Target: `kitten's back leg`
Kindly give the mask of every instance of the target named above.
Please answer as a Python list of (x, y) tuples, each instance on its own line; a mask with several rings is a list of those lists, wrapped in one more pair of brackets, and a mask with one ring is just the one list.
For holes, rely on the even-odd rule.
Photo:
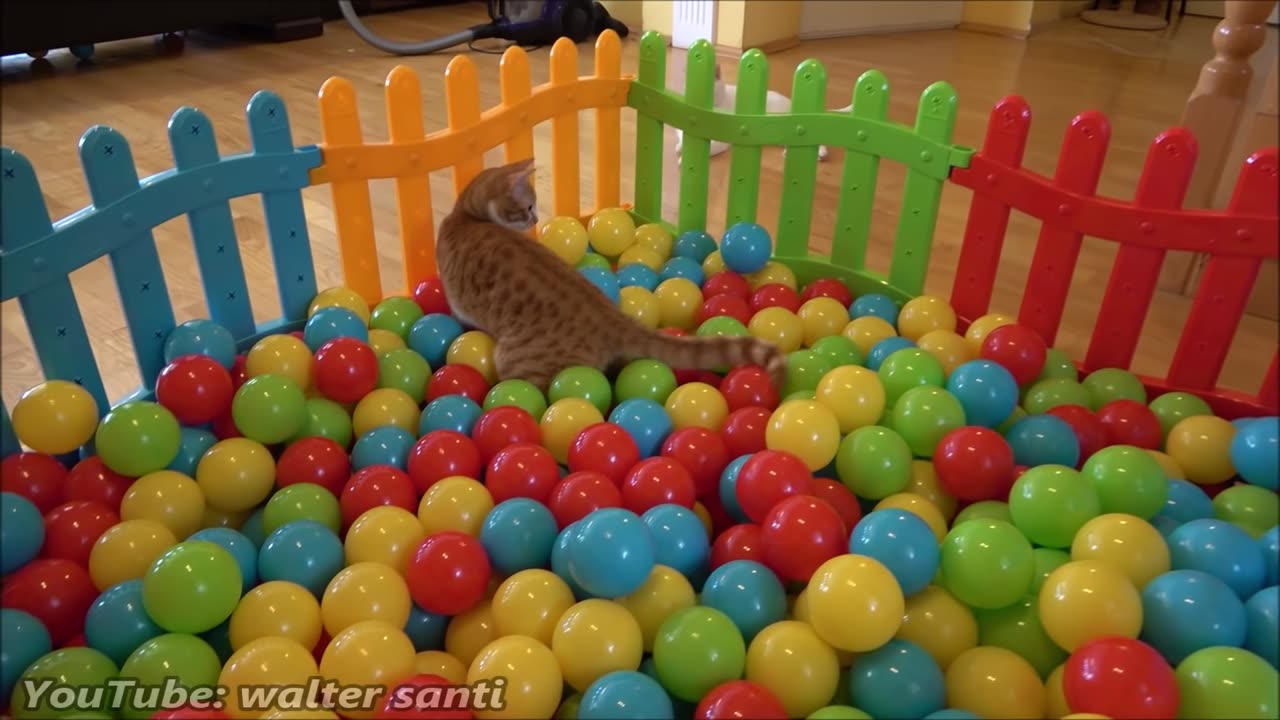
[(563, 369), (579, 365), (593, 367), (603, 370), (601, 361), (597, 358), (587, 357), (582, 351), (576, 352), (536, 341), (534, 342), (501, 342), (495, 347), (494, 354), (495, 370), (499, 380), (521, 379), (529, 382), (545, 393), (554, 377)]

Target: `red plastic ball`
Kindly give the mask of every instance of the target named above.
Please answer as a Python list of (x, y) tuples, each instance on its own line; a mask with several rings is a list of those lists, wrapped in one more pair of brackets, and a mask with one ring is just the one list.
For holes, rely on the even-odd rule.
[(1065, 422), (1071, 427), (1079, 442), (1080, 450), (1077, 468), (1081, 467), (1088, 458), (1107, 445), (1107, 435), (1105, 426), (1094, 413), (1084, 406), (1076, 405), (1060, 405), (1048, 410), (1047, 414), (1057, 417)]
[(715, 372), (710, 370), (689, 370), (686, 383), (700, 383), (708, 385), (714, 388), (718, 386), (722, 379), (722, 376)]
[(672, 432), (663, 443), (660, 455), (673, 459), (687, 470), (694, 483), (696, 497), (701, 500), (717, 496), (721, 474), (730, 461), (728, 447), (720, 434), (701, 427), (686, 427)]
[(434, 534), (424, 539), (408, 560), (405, 577), (412, 599), (417, 606), (430, 613), (453, 616), (466, 612), (483, 600), (490, 580), (491, 567), (485, 551), (479, 540), (460, 532), (447, 531)]
[(603, 422), (588, 426), (579, 433), (570, 446), (567, 455), (567, 465), (571, 472), (589, 471), (601, 474), (616, 484), (620, 484), (625, 475), (640, 459), (640, 452), (634, 438), (621, 427), (613, 423)]
[(416, 514), (419, 497), (409, 475), (395, 467), (387, 465), (374, 465), (360, 470), (353, 474), (338, 497), (344, 527), (349, 526), (362, 514), (372, 508), (389, 505), (399, 507)]
[(746, 680), (734, 680), (722, 684), (714, 688), (704, 696), (695, 709), (694, 720), (786, 720), (790, 717), (776, 695), (762, 685)]
[(741, 466), (738, 476), (736, 493), (741, 509), (752, 522), (762, 523), (769, 512), (776, 504), (789, 497), (799, 495), (811, 495), (813, 476), (804, 462), (794, 455), (785, 451), (765, 450), (753, 455)]
[(1005, 438), (995, 431), (984, 427), (966, 426), (950, 431), (939, 442), (932, 460), (939, 482), (947, 492), (958, 499), (973, 502), (988, 500), (1006, 500), (1014, 480), (1014, 459), (1012, 450)]
[[(396, 718), (402, 720), (471, 720), (475, 715), (465, 706), (466, 696), (450, 691), (456, 684), (441, 676), (429, 674), (418, 674), (397, 683), (385, 696), (377, 718)], [(449, 707), (452, 705), (464, 705), (463, 707)]]
[(815, 478), (813, 482), (812, 491), (813, 496), (826, 501), (837, 513), (841, 517), (846, 529), (845, 534), (847, 538), (862, 517), (862, 510), (857, 498), (851, 490), (842, 483), (825, 478)]
[(755, 365), (745, 365), (730, 370), (719, 384), (719, 388), (731, 411), (738, 410), (747, 407), (758, 407), (770, 410), (776, 409), (780, 401), (779, 392), (765, 370)]
[(351, 474), (350, 460), (344, 449), (331, 439), (318, 436), (313, 436), (300, 439), (292, 443), (281, 454), (276, 465), (276, 485), (280, 487), (301, 483), (315, 484), (325, 488), (336, 496), (341, 493)]
[(687, 470), (678, 462), (670, 458), (658, 456), (645, 459), (636, 465), (623, 480), (621, 487), (623, 507), (639, 515), (654, 507), (664, 504), (673, 504), (692, 509), (696, 501), (694, 481)]
[(430, 487), (438, 481), (451, 476), (461, 476), (469, 478), (479, 478), (484, 465), (478, 445), (464, 434), (450, 430), (434, 430), (421, 437), (410, 450), (405, 467), (419, 494), (425, 494)]
[(322, 659), (324, 654), (332, 640), (331, 636), (328, 633), (322, 626), (320, 630), (320, 636), (312, 651), (313, 656), (318, 664)]
[(718, 535), (712, 545), (710, 566), (712, 570), (732, 561), (741, 560), (750, 560), (764, 565), (765, 560), (761, 526), (753, 523), (744, 523), (730, 526)]
[(157, 711), (149, 720), (230, 720), (230, 717), (221, 710), (214, 707), (195, 707), (188, 705), (181, 707)]
[(551, 452), (542, 446), (531, 443), (517, 443), (505, 447), (491, 458), (484, 477), (484, 483), (495, 504), (514, 498), (529, 498), (545, 505), (560, 478), (559, 466)]
[(100, 457), (92, 456), (82, 460), (73, 467), (68, 474), (63, 489), (63, 498), (64, 502), (79, 501), (88, 501), (97, 503), (118, 514), (123, 497), (134, 480), (115, 472), (107, 467)]
[(1123, 637), (1105, 637), (1090, 641), (1079, 647), (1066, 661), (1062, 678), (1064, 696), (1072, 713), (1094, 713), (1118, 720), (1145, 718), (1174, 718), (1179, 708), (1180, 694), (1174, 670), (1158, 651), (1142, 641)]
[(835, 509), (819, 498), (807, 495), (796, 495), (778, 502), (766, 515), (761, 525), (761, 538), (766, 565), (784, 581), (807, 582), (822, 563), (848, 551), (848, 533), (845, 529), (845, 523)]
[(120, 522), (120, 518), (116, 512), (98, 502), (78, 500), (65, 503), (55, 508), (44, 517), (45, 536), (39, 557), (69, 560), (87, 568), (90, 554), (98, 538), (107, 530)]
[(799, 295), (794, 289), (779, 283), (771, 283), (762, 286), (753, 293), (750, 299), (750, 304), (753, 314), (767, 307), (782, 307), (794, 313), (798, 311), (802, 303)]
[(0, 491), (12, 493), (23, 497), (31, 502), (42, 514), (46, 514), (61, 503), (65, 485), (69, 472), (66, 466), (50, 455), (28, 451), (9, 455), (0, 464)]
[(1107, 445), (1128, 445), (1146, 449), (1159, 450), (1162, 442), (1162, 430), (1158, 419), (1147, 405), (1130, 399), (1117, 399), (1103, 405), (1097, 412), (1097, 417), (1105, 429)]
[(490, 387), (483, 374), (478, 370), (468, 365), (460, 364), (449, 364), (436, 370), (429, 379), (425, 398), (427, 403), (439, 397), (456, 394), (464, 396), (481, 405)]
[(228, 411), (214, 420), (212, 424), (212, 431), (219, 440), (224, 440), (234, 438), (243, 437), (235, 423), (234, 419), (230, 411)]
[(731, 412), (727, 417), (721, 429), (721, 434), (726, 444), (730, 459), (764, 450), (766, 446), (766, 433), (771, 415), (770, 410), (757, 406), (739, 408)]
[(592, 471), (579, 471), (571, 473), (559, 481), (553, 489), (547, 504), (561, 529), (585, 517), (593, 511), (604, 508), (622, 508), (622, 496), (617, 484), (601, 473)]
[(751, 294), (751, 288), (748, 280), (736, 272), (725, 270), (713, 274), (706, 278), (702, 288), (704, 298), (709, 298), (721, 295), (728, 295), (740, 298), (745, 301), (749, 301)]
[(750, 306), (746, 300), (735, 295), (725, 294), (708, 297), (699, 309), (696, 322), (700, 325), (708, 319), (713, 317), (724, 316), (731, 317), (746, 325), (750, 320), (752, 314)]
[(87, 641), (86, 636), (82, 633), (75, 635), (68, 639), (59, 646), (60, 648), (83, 647), (87, 647)]
[(442, 314), (451, 315), (451, 308), (445, 295), (443, 283), (439, 277), (433, 276), (418, 283), (412, 291), (412, 298), (425, 314)]
[(209, 422), (229, 410), (234, 391), (230, 372), (209, 356), (196, 354), (179, 357), (162, 369), (157, 378), (155, 386), (156, 401), (171, 411), (179, 422), (189, 425), (201, 425)]
[(501, 450), (507, 446), (520, 443), (541, 444), (541, 431), (535, 418), (528, 411), (515, 406), (507, 405), (493, 408), (484, 412), (477, 420), (472, 429), (471, 436), (480, 453), (481, 461), (486, 464)]
[(236, 356), (229, 372), (232, 382), (233, 390), (237, 390), (249, 379), (247, 369), (247, 356), (244, 352)]
[(981, 345), (980, 358), (998, 363), (1008, 370), (1019, 386), (1024, 386), (1036, 379), (1043, 369), (1047, 355), (1047, 346), (1042, 337), (1035, 331), (1027, 326), (1015, 323), (996, 328), (988, 334)]
[(819, 278), (806, 285), (801, 293), (802, 303), (817, 297), (828, 297), (836, 300), (846, 307), (852, 304), (854, 299), (852, 294), (844, 283), (834, 278)]
[(0, 593), (0, 606), (25, 611), (38, 619), (48, 631), (54, 647), (60, 647), (68, 640), (83, 632), (87, 612), (99, 594), (88, 572), (84, 567), (68, 559), (35, 559), (7, 577)]
[(313, 367), (313, 380), (316, 390), (332, 401), (342, 404), (357, 402), (366, 395), (376, 389), (379, 372), (377, 356), (368, 344), (352, 337), (339, 337), (328, 341), (315, 352)]

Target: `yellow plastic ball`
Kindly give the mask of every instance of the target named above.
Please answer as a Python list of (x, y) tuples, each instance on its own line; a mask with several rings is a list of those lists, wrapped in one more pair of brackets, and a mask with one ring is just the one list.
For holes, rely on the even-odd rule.
[[(346, 687), (357, 686), (368, 688), (380, 687), (389, 690), (401, 681), (412, 676), (416, 653), (412, 642), (400, 627), (381, 620), (366, 620), (349, 626), (336, 635), (326, 648), (319, 664), (319, 673), (324, 677)], [(344, 715), (354, 720), (366, 720), (377, 716), (380, 708), (375, 704), (368, 707), (344, 708)]]
[(960, 365), (978, 358), (978, 353), (974, 351), (965, 338), (951, 330), (939, 329), (928, 332), (917, 340), (917, 346), (934, 357), (942, 366), (946, 374), (950, 375)]
[(420, 500), (417, 517), (426, 535), (449, 531), (460, 532), (478, 538), (485, 518), (495, 505), (492, 496), (484, 485), (476, 480), (460, 476), (452, 476), (440, 480), (432, 485)]
[(542, 226), (538, 235), (538, 241), (553, 252), (569, 265), (576, 265), (587, 252), (589, 242), (587, 230), (577, 218), (565, 216), (553, 217)]
[(1140, 593), (1120, 569), (1096, 560), (1073, 560), (1056, 568), (1047, 576), (1039, 593), (1038, 606), (1042, 625), (1047, 635), (1059, 646), (1070, 653), (1091, 640), (1103, 637), (1120, 637), (1137, 638), (1142, 626), (1143, 611)]
[(718, 389), (708, 384), (700, 382), (692, 382), (680, 386), (670, 393), (665, 403), (665, 408), (675, 430), (690, 427), (698, 427), (718, 432), (727, 417), (729, 410), (727, 401)]
[(775, 409), (771, 415), (765, 434), (766, 447), (771, 450), (790, 452), (803, 461), (812, 472), (825, 467), (834, 460), (841, 440), (839, 423), (835, 415), (827, 406), (816, 401), (798, 399), (784, 402)]
[(664, 262), (670, 258), (673, 252), (674, 238), (671, 233), (658, 223), (649, 223), (637, 227), (635, 235), (636, 246), (645, 247), (654, 251)]
[(947, 301), (938, 296), (924, 295), (912, 299), (903, 305), (897, 320), (898, 330), (903, 337), (915, 342), (929, 332), (937, 330), (948, 330), (954, 332), (957, 325), (957, 316)]
[(884, 498), (877, 503), (873, 510), (896, 509), (911, 512), (926, 522), (940, 543), (946, 537), (948, 526), (946, 519), (938, 508), (925, 497), (908, 491), (893, 494)]
[(805, 327), (803, 321), (794, 313), (784, 307), (770, 306), (755, 313), (750, 319), (747, 327), (751, 335), (774, 344), (784, 353), (790, 353), (803, 347), (805, 340)]
[(933, 463), (927, 460), (912, 460), (911, 473), (906, 492), (923, 497), (939, 511), (945, 523), (949, 523), (957, 512), (958, 502), (956, 498), (948, 493), (939, 480)]
[(987, 335), (996, 328), (1016, 323), (1016, 318), (1000, 314), (988, 314), (978, 318), (971, 323), (964, 334), (965, 340), (975, 355), (979, 353)]
[(1160, 532), (1148, 522), (1136, 516), (1111, 512), (1089, 520), (1077, 531), (1070, 550), (1072, 560), (1094, 560), (1114, 567), (1126, 576), (1140, 592), (1154, 578), (1171, 570), (1171, 558), (1168, 545)]
[(598, 254), (616, 258), (635, 243), (636, 227), (631, 215), (625, 210), (617, 208), (601, 209), (589, 219), (587, 233), (590, 245)]
[(369, 509), (356, 518), (346, 533), (344, 542), (345, 558), (348, 565), (367, 562), (378, 563), (392, 568), (403, 575), (410, 556), (427, 535), (417, 517), (402, 507), (386, 505)]
[(1111, 720), (1110, 716), (1094, 713), (1073, 713), (1062, 716), (1062, 720)]
[(407, 393), (397, 388), (379, 388), (370, 392), (358, 401), (352, 414), (352, 432), (357, 439), (375, 428), (388, 425), (397, 427), (416, 436), (421, 412), (418, 403)]
[(242, 527), (252, 511), (229, 511), (213, 507), (206, 503), (201, 522), (201, 529), (220, 528), (228, 528), (237, 530)]
[(837, 419), (841, 433), (848, 434), (859, 428), (876, 424), (886, 410), (886, 395), (878, 374), (864, 367), (845, 365), (834, 368), (826, 373), (819, 382), (815, 391), (816, 400), (832, 411)]
[(51, 380), (39, 384), (25, 392), (14, 407), (11, 418), (13, 430), (22, 444), (36, 452), (57, 455), (73, 452), (87, 443), (94, 435), (99, 420), (97, 403), (87, 390), (73, 382), (58, 380)]
[(313, 648), (319, 641), (322, 629), (320, 602), (305, 588), (292, 582), (280, 581), (269, 581), (253, 588), (243, 597), (230, 618), (229, 627), (229, 641), (233, 650), (237, 650), (257, 639), (267, 637), (279, 637), (294, 640), (304, 647)]
[(479, 371), (490, 385), (496, 384), (497, 379), (493, 356), (496, 342), (487, 334), (478, 330), (471, 330), (461, 334), (451, 343), (446, 355), (446, 364), (460, 364), (467, 365)]
[(544, 413), (539, 424), (543, 444), (560, 464), (567, 465), (567, 454), (571, 445), (584, 428), (604, 421), (604, 417), (594, 404), (582, 398), (571, 397), (558, 399), (550, 405)]
[(251, 697), (246, 693), (254, 687), (304, 686), (318, 676), (319, 670), (310, 648), (304, 647), (296, 641), (281, 637), (265, 637), (253, 641), (235, 651), (224, 665), (218, 679), (218, 685), (227, 689), (225, 712), (236, 720), (249, 720), (262, 717), (262, 708), (246, 707), (241, 702)]
[(696, 328), (698, 313), (704, 301), (702, 293), (697, 284), (687, 278), (675, 277), (662, 281), (653, 292), (660, 304), (661, 326), (692, 330)]
[(806, 347), (814, 345), (819, 339), (840, 334), (849, 321), (849, 313), (847, 308), (834, 298), (822, 296), (809, 299), (802, 304), (797, 314), (804, 327), (804, 343)]
[(124, 581), (143, 578), (158, 557), (178, 542), (172, 531), (164, 525), (154, 520), (136, 519), (123, 521), (109, 528), (99, 536), (90, 552), (88, 567), (91, 579), (98, 590), (103, 591)]
[(325, 629), (331, 638), (336, 638), (341, 631), (357, 623), (368, 620), (382, 620), (397, 628), (403, 628), (409, 617), (411, 601), (407, 584), (395, 569), (382, 563), (362, 562), (347, 566), (332, 579), (324, 591), (321, 601), (321, 613)]
[(714, 250), (703, 260), (702, 267), (705, 276), (709, 277), (717, 273), (725, 270), (726, 266), (719, 250)]
[(655, 638), (662, 623), (675, 612), (694, 606), (697, 602), (697, 597), (691, 584), (683, 574), (665, 565), (655, 565), (645, 583), (633, 593), (615, 601), (639, 623), (643, 641), (643, 647), (646, 652), (652, 651)]
[(298, 709), (292, 708), (281, 708), (272, 710), (261, 716), (261, 720), (343, 720), (334, 711), (320, 707)]
[(195, 478), (207, 504), (223, 510), (235, 512), (251, 510), (266, 500), (272, 491), (275, 479), (275, 463), (271, 452), (260, 443), (246, 438), (237, 437), (219, 441), (208, 449), (198, 463)]
[(655, 271), (659, 271), (666, 260), (657, 251), (648, 246), (636, 244), (624, 251), (618, 258), (617, 267), (620, 268), (635, 264), (643, 265)]
[(486, 601), (462, 614), (452, 618), (446, 628), (445, 651), (469, 666), (483, 648), (498, 637), (491, 604)]
[(1207, 415), (1186, 417), (1170, 428), (1165, 443), (1165, 451), (1184, 472), (1186, 480), (1201, 485), (1212, 485), (1225, 482), (1236, 474), (1230, 455), (1230, 446), (1236, 431), (1235, 425), (1222, 418)]
[(1170, 479), (1186, 480), (1185, 473), (1179, 464), (1168, 455), (1166, 453), (1155, 450), (1147, 449), (1146, 452), (1154, 458), (1161, 467), (1166, 476)]
[(655, 295), (645, 288), (638, 286), (627, 286), (620, 289), (619, 309), (625, 314), (647, 328), (654, 329), (659, 328), (661, 320), (661, 304)]
[(929, 585), (922, 591), (906, 599), (902, 623), (895, 637), (916, 644), (933, 658), (945, 672), (953, 661), (963, 653), (977, 646), (979, 638), (978, 626), (972, 610), (958, 600), (945, 589), (936, 585)]
[(183, 540), (200, 529), (206, 506), (204, 495), (196, 481), (181, 473), (170, 470), (161, 470), (144, 475), (133, 482), (122, 498), (119, 515), (122, 520), (143, 519), (156, 521), (166, 526), (178, 540)]
[(407, 348), (407, 344), (404, 338), (392, 331), (379, 328), (369, 329), (369, 335), (368, 344), (375, 354), (380, 356), (394, 350)]
[(945, 675), (947, 707), (971, 712), (987, 720), (1023, 720), (1027, 718), (1043, 718), (1047, 706), (1045, 687), (1033, 666), (1019, 655), (1002, 647), (980, 646), (964, 652), (952, 662)]
[(308, 311), (308, 317), (314, 315), (318, 310), (329, 307), (337, 307), (349, 310), (361, 318), (367, 326), (370, 320), (371, 312), (370, 303), (358, 293), (350, 288), (342, 287), (334, 287), (321, 291), (311, 302)]
[(836, 651), (818, 635), (809, 624), (791, 620), (776, 622), (764, 628), (753, 638), (747, 651), (745, 679), (763, 686), (772, 692), (782, 705), (789, 717), (802, 718), (827, 705), (836, 692), (839, 680), (840, 669)]
[(866, 652), (880, 647), (893, 638), (902, 624), (905, 602), (902, 591), (892, 573), (879, 561), (869, 556), (846, 554), (825, 561), (814, 573), (806, 591), (811, 624), (820, 637), (835, 648), (853, 652)]
[(483, 647), (469, 666), (466, 681), (473, 686), (481, 682), (491, 682), (500, 678), (503, 680), (503, 708), (477, 708), (474, 715), (479, 720), (502, 720), (550, 718), (554, 715), (562, 699), (564, 679), (553, 652), (544, 645), (531, 638), (514, 635), (497, 639)]
[(851, 320), (844, 328), (842, 333), (845, 337), (854, 342), (865, 357), (877, 343), (887, 338), (896, 336), (897, 332), (892, 325), (883, 319), (875, 316), (868, 315)]
[[(788, 619), (792, 619), (812, 625), (812, 619), (808, 601), (809, 592), (807, 588), (796, 595), (788, 598), (790, 614)], [(850, 667), (859, 654), (857, 653), (838, 649), (834, 647), (840, 668)]]
[(1062, 718), (1070, 714), (1070, 708), (1066, 701), (1063, 683), (1065, 671), (1065, 662), (1055, 668), (1045, 680), (1047, 712), (1045, 718)]
[(797, 279), (793, 271), (783, 263), (771, 260), (761, 269), (747, 276), (750, 287), (754, 290), (769, 284), (781, 284), (793, 290), (799, 289)]
[(459, 659), (443, 651), (421, 651), (415, 657), (414, 674), (422, 674), (435, 675), (443, 678), (450, 683), (460, 685), (466, 683), (467, 666)]
[(599, 677), (614, 671), (633, 671), (638, 669), (644, 654), (643, 634), (640, 625), (627, 609), (618, 603), (602, 599), (588, 599), (574, 605), (561, 617), (554, 630), (550, 646), (568, 685), (582, 693)]
[(699, 501), (695, 501), (693, 510), (698, 516), (705, 528), (709, 538), (713, 537), (713, 524), (710, 512), (706, 506)]
[(313, 355), (310, 349), (303, 340), (289, 334), (278, 334), (264, 337), (252, 346), (245, 358), (245, 375), (250, 378), (265, 375), (275, 375), (289, 379), (301, 389), (305, 390), (311, 387)]
[(573, 592), (566, 582), (553, 572), (543, 569), (528, 569), (513, 574), (500, 584), (491, 604), (497, 636), (522, 635), (530, 637), (545, 645), (550, 645), (554, 631), (560, 619), (575, 603)]

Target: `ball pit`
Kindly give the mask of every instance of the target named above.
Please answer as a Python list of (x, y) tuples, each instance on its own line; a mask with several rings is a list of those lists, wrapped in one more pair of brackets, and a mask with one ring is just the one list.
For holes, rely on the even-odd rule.
[[(771, 259), (772, 239), (760, 225), (735, 224), (719, 239), (695, 230), (677, 236), (611, 208), (585, 222), (556, 216), (536, 236), (642, 323), (673, 333), (756, 335), (789, 353), (787, 386), (773, 387), (763, 369), (747, 365), (704, 374), (639, 358), (611, 377), (593, 368), (565, 367), (544, 393), (522, 379), (495, 380), (492, 339), (453, 318), (437, 278), (369, 307), (350, 288), (330, 288), (314, 297), (301, 335), (267, 335), (237, 354), (226, 329), (206, 319), (182, 324), (169, 335), (153, 398), (99, 411), (79, 386), (52, 380), (29, 391), (14, 410), (14, 429), (28, 449), (4, 459), (0, 514), (0, 689), (18, 719), (22, 678), (62, 677), (84, 682), (172, 675), (188, 685), (302, 682), (310, 676), (387, 688), (385, 702), (342, 717), (524, 718), (842, 718), (1275, 717), (1280, 556), (1276, 417), (1231, 423), (1185, 392), (1151, 396), (1133, 374), (1111, 367), (1082, 376), (1030, 328), (995, 313), (962, 326), (945, 300), (923, 295), (904, 304), (824, 278), (804, 285)], [(409, 714), (392, 707), (390, 690), (500, 678), (505, 678), (507, 709)], [(229, 706), (229, 717), (275, 717)], [(169, 717), (133, 707), (123, 718)], [(70, 466), (58, 457), (93, 442)]]

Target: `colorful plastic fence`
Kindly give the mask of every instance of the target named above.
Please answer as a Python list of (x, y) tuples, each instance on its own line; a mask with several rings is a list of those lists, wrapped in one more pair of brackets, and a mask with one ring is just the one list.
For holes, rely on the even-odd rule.
[[(499, 106), (481, 110), (476, 68), (465, 55), (452, 59), (445, 74), (448, 128), (425, 133), (419, 79), (407, 66), (391, 70), (385, 88), (389, 141), (365, 143), (351, 82), (333, 77), (320, 89), (321, 144), (295, 147), (283, 101), (265, 90), (252, 97), (247, 109), (252, 151), (226, 157), (218, 151), (209, 119), (191, 107), (177, 111), (168, 126), (176, 167), (140, 181), (126, 139), (109, 127), (95, 126), (81, 138), (80, 152), (93, 205), (52, 223), (35, 172), (19, 151), (3, 148), (0, 301), (18, 299), (45, 377), (77, 381), (92, 392), (104, 414), (109, 405), (69, 277), (74, 270), (109, 255), (144, 386), (132, 397), (147, 397), (163, 361), (163, 342), (175, 323), (151, 229), (173, 218), (187, 216), (211, 319), (227, 327), (246, 347), (264, 334), (298, 328), (317, 289), (300, 189), (326, 183), (331, 189), (345, 282), (374, 304), (383, 296), (375, 249), (369, 181), (395, 179), (406, 288), (434, 271), (434, 228), (427, 173), (449, 169), (457, 191), (481, 169), (483, 152), (502, 145), (507, 162), (532, 156), (534, 126), (550, 122), (553, 188), (552, 213), (582, 217), (594, 211), (580, 208), (579, 110), (594, 111), (595, 208), (626, 206), (643, 222), (662, 221), (664, 125), (685, 131), (674, 229), (702, 228), (707, 218), (711, 140), (731, 143), (726, 221), (757, 220), (775, 230), (776, 254), (803, 281), (822, 276), (841, 278), (859, 293), (877, 289), (903, 300), (923, 291), (943, 184), (950, 180), (975, 192), (951, 301), (965, 322), (987, 312), (1010, 210), (1016, 209), (1044, 222), (1019, 317), (1053, 341), (1083, 235), (1122, 244), (1083, 369), (1130, 364), (1165, 250), (1198, 250), (1212, 256), (1167, 379), (1146, 379), (1154, 389), (1184, 389), (1202, 395), (1227, 416), (1278, 410), (1276, 360), (1257, 395), (1213, 390), (1261, 261), (1277, 257), (1277, 151), (1271, 147), (1246, 162), (1231, 208), (1218, 212), (1180, 210), (1195, 153), (1194, 139), (1178, 128), (1156, 139), (1133, 204), (1094, 196), (1110, 130), (1103, 116), (1085, 112), (1070, 127), (1055, 178), (1044, 177), (1020, 168), (1030, 120), (1025, 102), (1014, 96), (997, 104), (981, 152), (952, 143), (957, 97), (946, 82), (930, 85), (921, 98), (914, 127), (887, 120), (888, 81), (876, 70), (858, 79), (849, 113), (825, 110), (826, 73), (820, 62), (806, 60), (794, 72), (791, 113), (766, 116), (767, 58), (753, 49), (740, 59), (737, 108), (713, 110), (714, 52), (706, 41), (691, 47), (684, 95), (665, 89), (667, 46), (655, 33), (641, 39), (638, 78), (621, 75), (621, 41), (608, 31), (596, 42), (594, 74), (577, 77), (577, 47), (564, 38), (550, 50), (550, 82), (533, 88), (525, 51), (511, 47), (501, 59)], [(261, 196), (284, 317), (255, 325), (228, 201), (248, 194)], [(882, 158), (908, 168), (889, 273), (883, 277), (865, 267), (876, 182)], [(817, 256), (808, 248), (819, 144), (846, 149), (831, 253)], [(787, 146), (777, 221), (757, 217), (762, 147)], [(635, 206), (624, 205), (620, 194), (622, 107), (636, 111)], [(6, 407), (0, 417), (0, 452), (19, 450)]]

